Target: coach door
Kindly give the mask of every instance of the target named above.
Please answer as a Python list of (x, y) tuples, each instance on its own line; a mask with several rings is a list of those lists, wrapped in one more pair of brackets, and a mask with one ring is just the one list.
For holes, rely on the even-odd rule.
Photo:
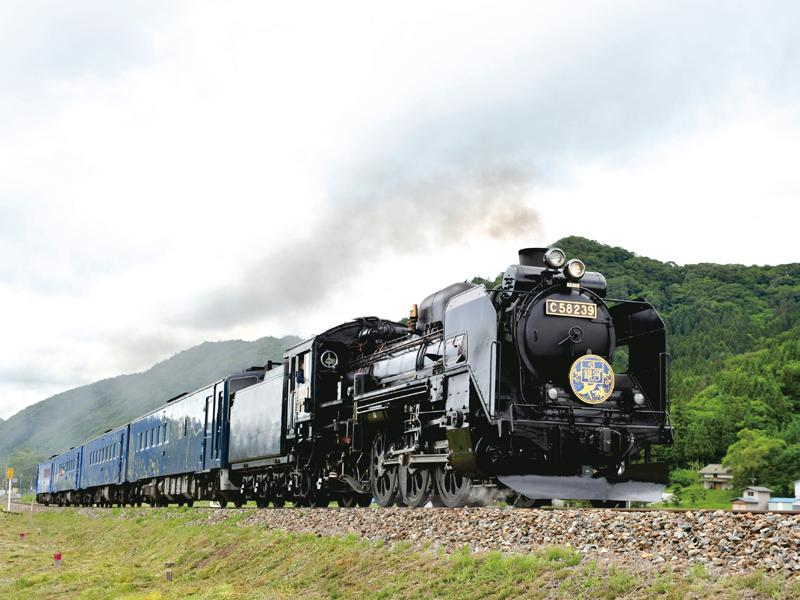
[(211, 458), (214, 463), (209, 467), (220, 467), (221, 453), (223, 441), (223, 430), (225, 414), (224, 415), (225, 393), (225, 382), (223, 381), (216, 384), (214, 390), (214, 414), (213, 425), (212, 448)]
[(123, 476), (123, 467), (124, 457), (126, 453), (125, 450), (125, 434), (124, 431), (120, 433), (119, 437), (114, 446), (117, 458), (117, 468), (115, 478), (115, 482), (119, 483), (123, 481), (122, 474)]
[(210, 388), (205, 398), (205, 412), (204, 465), (205, 470), (216, 468), (220, 466), (224, 412), (225, 390), (225, 382), (223, 381)]
[(211, 393), (205, 396), (204, 419), (203, 459), (202, 469), (209, 469), (210, 465), (212, 448), (212, 437), (214, 414), (214, 404), (213, 387)]

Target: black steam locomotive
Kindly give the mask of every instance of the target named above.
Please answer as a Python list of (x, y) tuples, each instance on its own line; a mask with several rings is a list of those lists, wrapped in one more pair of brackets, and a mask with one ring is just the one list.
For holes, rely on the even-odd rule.
[[(282, 363), (235, 376), (212, 386), (212, 394), (196, 393), (199, 413), (192, 419), (170, 404), (153, 412), (160, 432), (142, 441), (136, 421), (120, 434), (120, 476), (112, 481), (83, 488), (79, 471), (74, 478), (75, 496), (45, 493), (40, 471), (41, 499), (77, 498), (77, 502), (190, 502), (201, 498), (282, 506), (285, 501), (320, 507), (335, 499), (341, 506), (368, 505), (373, 497), (381, 506), (400, 505), (415, 507), (429, 503), (454, 507), (502, 498), (527, 507), (552, 498), (587, 499), (597, 503), (659, 500), (667, 475), (664, 465), (651, 461), (651, 446), (673, 442), (668, 410), (667, 363), (664, 322), (647, 300), (608, 300), (606, 280), (557, 248), (520, 250), (518, 264), (508, 267), (496, 289), (460, 282), (438, 291), (413, 307), (407, 324), (369, 317), (342, 324), (286, 350)], [(167, 460), (171, 451), (182, 452), (181, 439), (192, 449), (191, 430), (197, 434), (198, 464)], [(158, 440), (158, 460), (147, 460), (151, 439)], [(58, 457), (48, 465), (55, 471)]]

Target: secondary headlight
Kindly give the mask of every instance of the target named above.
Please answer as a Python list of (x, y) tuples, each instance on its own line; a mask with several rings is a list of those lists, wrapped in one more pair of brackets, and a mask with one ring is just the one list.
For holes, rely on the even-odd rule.
[(557, 248), (552, 248), (546, 251), (544, 256), (544, 260), (547, 266), (555, 269), (559, 268), (563, 266), (566, 258), (564, 253), (561, 249)]
[(578, 259), (573, 259), (568, 261), (565, 268), (565, 273), (568, 278), (572, 280), (579, 280), (584, 276), (586, 267), (582, 261)]

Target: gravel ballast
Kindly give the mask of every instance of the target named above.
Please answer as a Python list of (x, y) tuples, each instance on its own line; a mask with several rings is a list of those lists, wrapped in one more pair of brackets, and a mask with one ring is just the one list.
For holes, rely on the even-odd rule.
[[(272, 529), (330, 535), (355, 534), (363, 538), (389, 544), (405, 541), (416, 547), (440, 548), (449, 553), (467, 546), (473, 551), (527, 552), (533, 549), (556, 545), (570, 546), (586, 557), (621, 564), (629, 568), (668, 566), (680, 570), (694, 563), (701, 563), (711, 572), (739, 573), (759, 569), (800, 577), (800, 515), (766, 513), (744, 514), (721, 511), (618, 511), (595, 509), (555, 510), (498, 508), (348, 509), (325, 508), (321, 509), (285, 508), (254, 511), (241, 521), (243, 525), (262, 525)], [(197, 520), (222, 521), (231, 515), (231, 511), (217, 510)]]

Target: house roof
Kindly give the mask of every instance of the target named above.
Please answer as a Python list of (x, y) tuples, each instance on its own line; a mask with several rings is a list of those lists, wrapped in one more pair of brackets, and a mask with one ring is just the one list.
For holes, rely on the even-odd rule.
[(775, 498), (771, 498), (768, 503), (793, 503), (800, 502), (800, 499), (792, 498), (781, 498), (777, 497)]
[(730, 469), (727, 468), (720, 464), (715, 464), (711, 463), (713, 464), (709, 464), (699, 471), (699, 474), (708, 474), (712, 475), (719, 474), (730, 474)]
[(732, 502), (734, 503), (739, 502), (743, 502), (749, 504), (756, 504), (760, 503), (754, 498), (743, 498), (739, 497), (741, 498), (735, 498)]
[(744, 489), (749, 490), (751, 490), (759, 492), (771, 492), (772, 490), (766, 487), (760, 486), (750, 486)]

